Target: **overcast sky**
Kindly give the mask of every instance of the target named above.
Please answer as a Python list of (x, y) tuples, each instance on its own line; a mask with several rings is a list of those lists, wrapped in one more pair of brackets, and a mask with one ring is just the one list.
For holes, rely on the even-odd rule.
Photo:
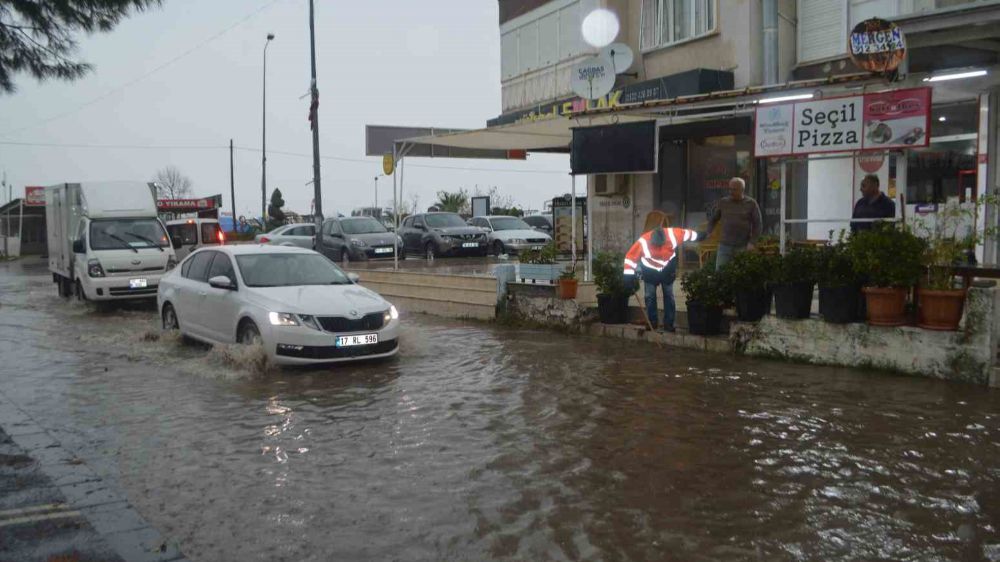
[[(229, 210), (229, 139), (248, 150), (236, 151), (237, 213), (249, 215), (260, 214), (260, 176), (262, 51), (268, 31), (277, 36), (268, 49), (267, 110), (268, 192), (279, 186), (290, 210), (308, 214), (312, 193), (311, 134), (307, 118), (309, 74), (308, 0), (165, 0), (163, 8), (131, 17), (110, 33), (83, 37), (79, 56), (94, 65), (94, 72), (78, 82), (37, 82), (25, 75), (17, 75), (18, 93), (0, 97), (0, 142), (87, 145), (169, 146), (178, 148), (80, 148), (0, 144), (0, 165), (19, 198), (25, 185), (46, 185), (66, 181), (151, 179), (158, 168), (173, 164), (192, 179), (198, 197), (221, 193)], [(321, 156), (347, 159), (322, 161), (324, 215), (373, 204), (374, 176), (381, 173), (381, 159), (364, 156), (364, 124), (380, 124), (477, 128), (500, 113), (500, 48), (497, 0), (367, 0), (359, 2), (316, 0), (316, 14)], [(406, 167), (406, 199), (417, 193), (421, 209), (432, 203), (438, 190), (495, 186), (519, 203), (538, 210), (544, 200), (569, 191), (568, 157), (532, 154), (527, 162), (411, 158)], [(379, 202), (391, 203), (391, 177), (379, 180)], [(189, 51), (187, 55), (158, 70), (163, 65)], [(306, 156), (280, 155), (278, 150)]]

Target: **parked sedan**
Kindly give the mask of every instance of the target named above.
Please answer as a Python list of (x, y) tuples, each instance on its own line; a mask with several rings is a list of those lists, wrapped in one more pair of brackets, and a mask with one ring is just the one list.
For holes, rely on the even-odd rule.
[(540, 249), (551, 241), (551, 236), (536, 230), (519, 218), (508, 216), (486, 216), (471, 218), (469, 225), (480, 227), (488, 231), (489, 248), (494, 255), (499, 255), (509, 253), (516, 253), (528, 249)]
[(317, 251), (336, 261), (352, 261), (393, 258), (395, 244), (397, 253), (402, 256), (402, 242), (399, 236), (388, 231), (382, 223), (371, 217), (328, 218), (324, 223)]
[(186, 336), (212, 344), (262, 344), (270, 360), (278, 364), (313, 364), (388, 357), (397, 353), (399, 324), (397, 309), (378, 294), (357, 284), (357, 276), (345, 273), (328, 259), (313, 251), (294, 247), (244, 245), (199, 249), (161, 279), (158, 291), (158, 306), (164, 330), (178, 330)]
[(436, 256), (472, 255), (485, 256), (488, 252), (486, 231), (480, 228), (469, 226), (458, 214), (442, 212), (416, 214), (406, 218), (398, 231), (404, 243), (404, 251), (409, 254), (423, 255), (430, 259)]
[(297, 246), (302, 248), (313, 249), (316, 228), (315, 224), (309, 223), (295, 223), (293, 224), (285, 225), (263, 234), (259, 234), (255, 236), (255, 241), (261, 244), (269, 244), (279, 246)]
[(554, 231), (550, 216), (538, 214), (540, 215), (529, 215), (521, 218), (523, 221), (527, 223), (530, 227), (543, 232), (551, 236)]

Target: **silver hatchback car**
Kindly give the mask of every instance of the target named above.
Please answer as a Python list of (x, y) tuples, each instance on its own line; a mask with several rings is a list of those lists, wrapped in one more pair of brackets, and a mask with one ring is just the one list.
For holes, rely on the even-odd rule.
[(315, 224), (309, 223), (296, 223), (281, 226), (267, 233), (255, 235), (255, 242), (262, 244), (269, 244), (279, 246), (295, 246), (308, 249), (312, 249), (316, 230)]

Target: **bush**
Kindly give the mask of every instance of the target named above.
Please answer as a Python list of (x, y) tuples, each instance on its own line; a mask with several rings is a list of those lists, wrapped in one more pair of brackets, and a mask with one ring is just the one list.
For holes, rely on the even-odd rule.
[(550, 243), (539, 250), (525, 250), (520, 253), (519, 260), (521, 264), (555, 264), (557, 255), (556, 248), (554, 243)]
[(623, 274), (624, 264), (624, 254), (620, 253), (606, 252), (600, 252), (594, 258), (592, 267), (594, 280), (600, 294), (616, 296), (631, 296), (630, 292), (626, 291), (624, 284)]
[(727, 284), (735, 290), (737, 289), (751, 291), (764, 291), (775, 280), (775, 272), (778, 260), (778, 256), (758, 251), (744, 251), (736, 255), (722, 268), (721, 273)]
[(727, 308), (733, 304), (733, 293), (724, 274), (715, 271), (713, 264), (703, 268), (687, 274), (682, 278), (681, 285), (689, 302), (696, 302), (705, 306)]
[(814, 283), (818, 280), (819, 249), (814, 246), (796, 246), (778, 258), (773, 281), (776, 285), (803, 283)]
[(849, 240), (847, 249), (855, 271), (860, 275), (867, 286), (888, 288), (893, 287), (910, 287), (916, 284), (924, 270), (923, 259), (927, 245), (926, 241), (918, 237), (907, 229), (898, 227), (891, 223), (878, 223), (870, 230), (853, 233)]
[(845, 238), (845, 234), (842, 230), (837, 242), (838, 243), (819, 248), (817, 255), (816, 271), (819, 284), (823, 287), (852, 287), (859, 286), (862, 282), (861, 277), (855, 269)]

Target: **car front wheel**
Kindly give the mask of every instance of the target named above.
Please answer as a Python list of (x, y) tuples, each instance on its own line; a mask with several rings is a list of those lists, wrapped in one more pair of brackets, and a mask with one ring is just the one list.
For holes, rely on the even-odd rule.
[(437, 255), (437, 251), (435, 246), (433, 242), (428, 242), (425, 246), (425, 257), (429, 260), (433, 260)]
[(245, 345), (258, 345), (262, 344), (262, 339), (258, 328), (253, 322), (248, 320), (242, 324), (238, 333), (238, 343)]
[(492, 245), (492, 251), (493, 255), (498, 256), (505, 253), (505, 250), (503, 242), (497, 239)]
[(163, 307), (162, 318), (162, 327), (164, 331), (173, 331), (179, 329), (179, 324), (176, 313), (172, 305), (167, 304)]

